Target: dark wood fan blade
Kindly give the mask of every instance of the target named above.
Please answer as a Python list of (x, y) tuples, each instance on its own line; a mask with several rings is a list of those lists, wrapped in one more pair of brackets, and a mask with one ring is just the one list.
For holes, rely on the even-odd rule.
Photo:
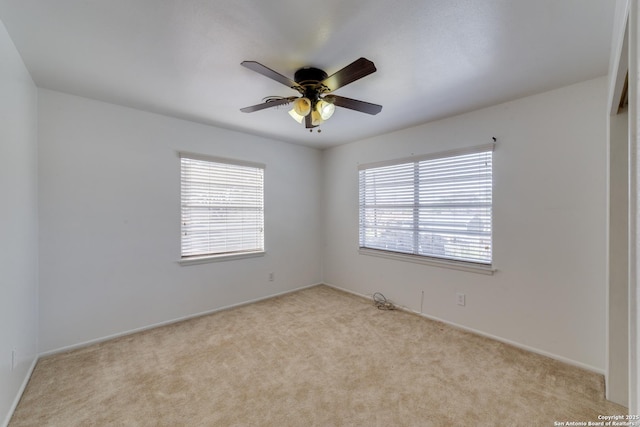
[(364, 77), (376, 71), (374, 63), (365, 58), (362, 57), (323, 80), (321, 83), (328, 87), (330, 92), (332, 92), (339, 88)]
[(353, 99), (339, 96), (335, 95), (327, 95), (324, 99), (332, 103), (336, 106), (342, 107), (369, 114), (374, 115), (379, 113), (382, 109), (382, 105), (375, 104)]
[(305, 116), (305, 128), (310, 129), (317, 127), (312, 124), (312, 113), (310, 113)]
[(299, 87), (296, 82), (277, 72), (255, 61), (242, 61), (241, 65), (256, 72), (274, 80), (278, 82), (291, 88)]
[(253, 112), (261, 110), (268, 108), (286, 104), (291, 102), (291, 99), (287, 98), (282, 98), (284, 99), (269, 101), (259, 104), (247, 107), (241, 108), (240, 111), (247, 113)]

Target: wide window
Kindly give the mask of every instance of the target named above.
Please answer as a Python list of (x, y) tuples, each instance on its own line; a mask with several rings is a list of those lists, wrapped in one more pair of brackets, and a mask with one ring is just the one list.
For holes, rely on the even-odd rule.
[(183, 260), (196, 258), (264, 252), (264, 166), (262, 165), (184, 153), (180, 153), (181, 165), (181, 256)]
[(379, 164), (361, 166), (359, 172), (359, 248), (458, 262), (492, 265), (492, 162), (493, 144), (485, 146)]

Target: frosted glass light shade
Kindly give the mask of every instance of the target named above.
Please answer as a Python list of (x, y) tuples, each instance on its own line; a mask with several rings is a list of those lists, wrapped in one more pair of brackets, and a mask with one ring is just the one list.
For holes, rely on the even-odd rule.
[(328, 120), (333, 114), (335, 110), (335, 105), (331, 103), (327, 102), (323, 100), (319, 100), (316, 104), (316, 109), (319, 113), (322, 120)]
[(295, 111), (295, 108), (293, 108), (289, 111), (289, 115), (295, 120), (299, 123), (303, 123), (302, 122), (304, 118), (305, 117), (299, 114)]
[(293, 108), (297, 114), (304, 117), (304, 116), (308, 115), (311, 110), (311, 102), (308, 98), (304, 97), (302, 98), (298, 98), (294, 101), (293, 106)]
[(311, 113), (312, 122), (311, 120), (311, 122), (313, 126), (317, 126), (321, 124), (324, 121), (319, 111), (315, 110), (314, 109)]

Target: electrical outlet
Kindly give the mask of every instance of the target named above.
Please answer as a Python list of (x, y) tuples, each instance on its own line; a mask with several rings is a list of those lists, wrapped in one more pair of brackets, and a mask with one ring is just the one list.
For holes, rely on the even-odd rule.
[(458, 305), (461, 306), (465, 306), (466, 301), (465, 294), (463, 293), (457, 293), (456, 296), (456, 300)]
[(269, 272), (268, 280), (270, 281), (274, 281), (274, 274), (272, 271), (270, 274)]
[(17, 363), (17, 360), (16, 349), (12, 349), (11, 356), (11, 370), (12, 372), (15, 368)]

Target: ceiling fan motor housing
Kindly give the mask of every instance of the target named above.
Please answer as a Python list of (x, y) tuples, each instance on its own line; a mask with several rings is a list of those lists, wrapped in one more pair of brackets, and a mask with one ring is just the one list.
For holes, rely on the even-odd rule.
[(294, 81), (300, 85), (305, 91), (300, 90), (301, 94), (313, 102), (318, 100), (320, 94), (328, 90), (329, 89), (320, 83), (325, 80), (328, 76), (326, 72), (320, 69), (312, 67), (303, 67), (295, 72), (294, 77)]
[(303, 67), (295, 72), (294, 77), (295, 82), (302, 85), (309, 84), (316, 84), (324, 80), (328, 77), (327, 73), (323, 70), (312, 67)]

